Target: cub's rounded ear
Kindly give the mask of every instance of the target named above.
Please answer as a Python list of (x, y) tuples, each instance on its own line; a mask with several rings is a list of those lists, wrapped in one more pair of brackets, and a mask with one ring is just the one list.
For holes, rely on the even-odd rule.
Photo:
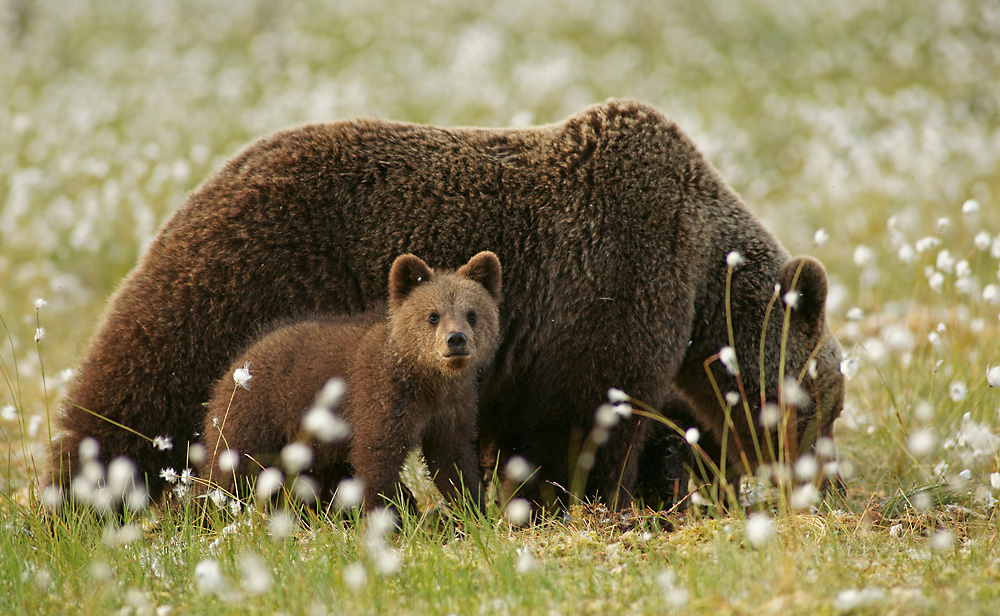
[(431, 280), (433, 273), (424, 261), (412, 254), (404, 254), (396, 258), (391, 267), (389, 278), (389, 303), (391, 308), (397, 308), (417, 285)]
[(797, 291), (797, 298), (794, 303), (791, 315), (792, 322), (797, 324), (809, 337), (823, 336), (826, 321), (825, 306), (827, 297), (828, 285), (825, 269), (819, 261), (810, 257), (795, 257), (785, 264), (779, 276), (782, 298), (790, 291)]
[(501, 284), (502, 280), (501, 265), (499, 259), (492, 251), (482, 251), (471, 258), (468, 263), (457, 270), (457, 274), (478, 282), (485, 288), (495, 300), (500, 301), (502, 297)]

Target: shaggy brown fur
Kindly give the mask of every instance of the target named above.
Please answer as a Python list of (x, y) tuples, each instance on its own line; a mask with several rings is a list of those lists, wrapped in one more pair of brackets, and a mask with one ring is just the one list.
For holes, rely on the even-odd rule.
[[(435, 272), (413, 254), (397, 257), (389, 273), (389, 312), (378, 311), (358, 317), (333, 317), (301, 321), (277, 328), (252, 345), (217, 383), (211, 398), (202, 439), (210, 457), (202, 475), (230, 493), (237, 478), (256, 476), (261, 468), (245, 458), (234, 472), (221, 472), (216, 463), (217, 454), (230, 448), (263, 464), (274, 460), (285, 445), (304, 438), (301, 419), (317, 393), (332, 376), (345, 380), (346, 392), (336, 413), (351, 425), (352, 434), (348, 442), (330, 443), (307, 440), (313, 447), (313, 465), (307, 472), (320, 482), (321, 494), (331, 496), (339, 481), (350, 474), (364, 481), (366, 508), (373, 508), (402, 492), (398, 477), (407, 453), (420, 444), (437, 487), (447, 496), (458, 496), (463, 483), (477, 503), (480, 499), (480, 475), (476, 451), (477, 373), (493, 357), (498, 340), (501, 269), (496, 256), (490, 252), (479, 253), (455, 273)], [(247, 389), (234, 385), (233, 371), (249, 363), (252, 376)]]
[[(843, 387), (837, 343), (828, 335), (824, 314), (826, 275), (815, 260), (793, 260), (736, 196), (679, 128), (649, 105), (612, 99), (551, 125), (518, 129), (440, 128), (370, 119), (305, 125), (254, 142), (201, 185), (163, 227), (150, 249), (117, 291), (66, 396), (65, 437), (54, 443), (54, 462), (63, 482), (76, 467), (77, 444), (87, 434), (100, 440), (103, 458), (128, 454), (145, 470), (154, 496), (160, 490), (159, 468), (183, 464), (183, 444), (201, 427), (211, 384), (258, 325), (321, 310), (343, 313), (365, 310), (383, 295), (387, 264), (397, 253), (414, 252), (445, 266), (459, 265), (471, 252), (490, 249), (504, 262), (507, 300), (496, 362), (485, 372), (480, 391), (480, 447), (523, 456), (541, 470), (535, 477), (568, 486), (579, 444), (592, 428), (595, 409), (614, 386), (660, 409), (676, 387), (708, 430), (720, 431), (724, 414), (702, 364), (728, 342), (724, 304), (728, 252), (739, 251), (747, 260), (732, 276), (732, 315), (742, 382), (754, 423), (762, 400), (778, 397), (781, 298), (768, 324), (764, 356), (764, 393), (757, 368), (764, 317), (775, 285), (805, 264), (797, 284), (803, 296), (790, 318), (785, 374), (798, 376), (817, 347), (817, 377), (803, 376), (812, 401), (797, 411), (801, 434), (827, 433), (839, 411)], [(619, 423), (599, 452), (586, 491), (623, 505), (629, 500), (646, 435), (645, 423), (635, 417)], [(179, 446), (169, 452), (156, 452), (144, 441), (73, 406), (83, 406), (147, 434), (170, 434)], [(739, 391), (737, 382), (716, 364), (713, 373), (722, 391)], [(736, 412), (736, 433), (746, 447), (755, 428)]]

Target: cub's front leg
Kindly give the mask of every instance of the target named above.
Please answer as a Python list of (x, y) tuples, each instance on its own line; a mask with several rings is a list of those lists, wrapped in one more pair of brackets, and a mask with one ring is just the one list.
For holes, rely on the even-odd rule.
[(462, 495), (463, 488), (467, 491), (472, 501), (480, 510), (483, 506), (482, 493), (482, 479), (479, 466), (475, 441), (476, 437), (475, 405), (465, 408), (460, 408), (454, 417), (432, 420), (424, 432), (422, 446), (427, 465), (437, 487), (445, 497), (457, 501)]

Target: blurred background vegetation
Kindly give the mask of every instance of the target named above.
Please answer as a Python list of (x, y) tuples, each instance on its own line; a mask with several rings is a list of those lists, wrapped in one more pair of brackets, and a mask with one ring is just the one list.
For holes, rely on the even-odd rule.
[[(984, 382), (987, 364), (1000, 364), (997, 311), (987, 288), (998, 281), (1000, 211), (1000, 3), (950, 0), (806, 2), (787, 0), (694, 2), (561, 0), (546, 2), (511, 0), (486, 6), (448, 0), (302, 2), (288, 6), (268, 1), (2, 0), (0, 12), (0, 313), (6, 324), (0, 404), (14, 469), (24, 469), (24, 452), (39, 455), (48, 438), (42, 416), (57, 409), (59, 392), (115, 287), (186, 193), (251, 139), (292, 124), (367, 115), (445, 125), (519, 125), (551, 122), (608, 97), (634, 97), (650, 102), (679, 123), (791, 252), (813, 254), (825, 262), (833, 280), (829, 313), (848, 353), (861, 362), (838, 430), (846, 454), (867, 487), (884, 495), (975, 469), (965, 494), (980, 496), (997, 461), (998, 394)], [(919, 465), (906, 440), (920, 426), (932, 426), (938, 450)], [(988, 436), (984, 453), (971, 462), (959, 454), (962, 430), (971, 422)], [(36, 297), (49, 302), (36, 314)], [(1, 483), (24, 475), (8, 472)], [(967, 391), (953, 396), (956, 381)]]

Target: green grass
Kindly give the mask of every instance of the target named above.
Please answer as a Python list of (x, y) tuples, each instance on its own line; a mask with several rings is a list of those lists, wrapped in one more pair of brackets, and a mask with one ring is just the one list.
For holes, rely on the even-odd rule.
[[(0, 613), (150, 613), (169, 605), (175, 613), (811, 613), (996, 613), (1000, 573), (993, 473), (1000, 471), (1000, 390), (987, 385), (986, 366), (1000, 364), (1000, 305), (983, 290), (1000, 283), (1000, 13), (990, 3), (917, 1), (896, 4), (855, 0), (834, 5), (768, 0), (723, 4), (679, 2), (506, 2), (484, 9), (458, 2), (306, 3), (287, 8), (263, 2), (29, 2), (0, 5), (0, 453)], [(724, 516), (712, 504), (668, 517), (637, 509), (620, 515), (584, 506), (524, 528), (512, 528), (496, 510), (484, 519), (438, 507), (386, 540), (400, 560), (398, 570), (380, 575), (363, 525), (322, 518), (275, 539), (263, 511), (198, 526), (192, 504), (181, 503), (141, 515), (122, 531), (82, 514), (44, 516), (36, 481), (64, 386), (110, 295), (168, 214), (216, 166), (258, 135), (296, 123), (368, 115), (450, 125), (548, 123), (611, 95), (645, 99), (676, 119), (790, 251), (820, 257), (831, 275), (830, 320), (847, 353), (860, 361), (835, 432), (848, 490), (805, 513), (791, 514), (775, 490), (750, 481), (745, 487), (751, 508), (769, 514), (778, 532), (757, 548), (748, 543), (743, 508)], [(219, 591), (200, 590), (196, 570), (208, 558), (218, 562), (224, 583)], [(931, 447), (915, 447), (914, 435), (930, 436)], [(825, 228), (830, 240), (816, 246), (816, 230)], [(916, 253), (925, 236), (940, 243)], [(980, 211), (962, 213), (970, 198)], [(362, 569), (368, 582), (350, 585)]]

